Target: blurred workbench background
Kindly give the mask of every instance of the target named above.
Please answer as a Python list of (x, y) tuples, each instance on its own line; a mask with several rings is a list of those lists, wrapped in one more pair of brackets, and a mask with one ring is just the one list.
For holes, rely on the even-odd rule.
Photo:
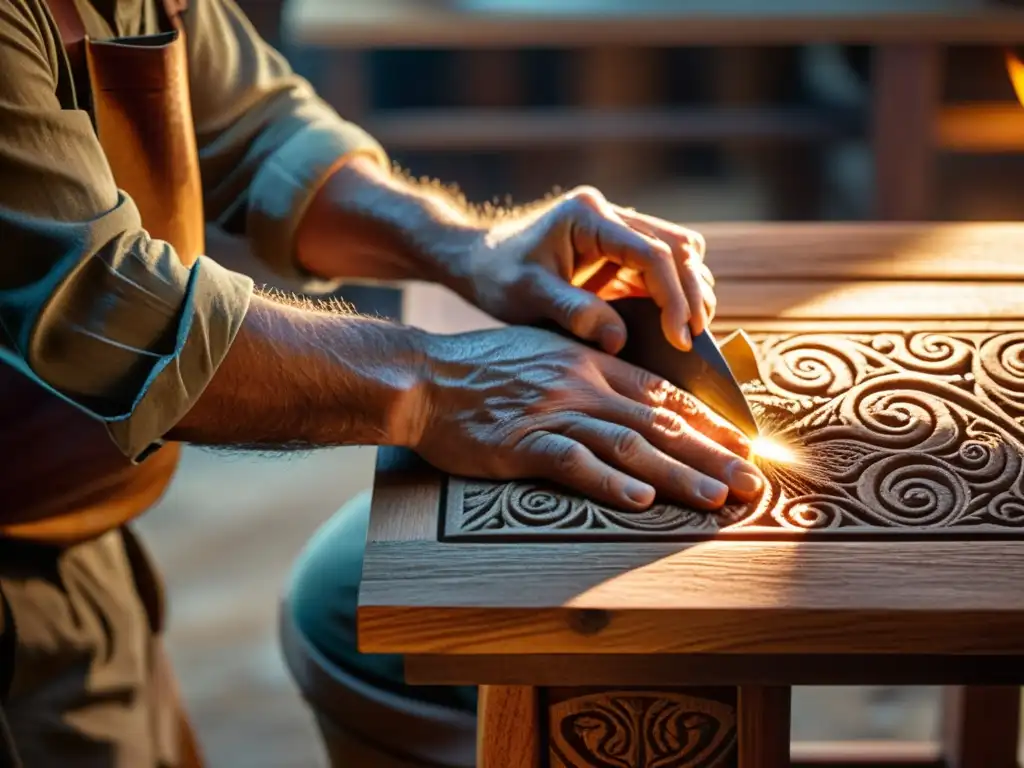
[[(279, 44), (293, 62), (344, 115), (368, 127), (408, 171), (456, 183), (473, 201), (531, 200), (556, 188), (592, 183), (617, 202), (681, 221), (870, 219), (1019, 220), (1024, 209), (1024, 117), (1006, 72), (1005, 46), (1024, 42), (1024, 12), (992, 0), (432, 0), (240, 0), (263, 35)], [(141, 525), (167, 574), (171, 595), (171, 650), (211, 765), (251, 768), (324, 765), (314, 732), (279, 659), (275, 629), (277, 603), (291, 562), (315, 527), (372, 480), (373, 449), (345, 448), (280, 459), (190, 450), (168, 495)], [(937, 696), (924, 688), (798, 689), (794, 702), (795, 739), (932, 738), (937, 716)], [(391, 288), (354, 286), (341, 293), (363, 311), (396, 316), (401, 296)], [(432, 317), (435, 308), (417, 305), (422, 317)]]

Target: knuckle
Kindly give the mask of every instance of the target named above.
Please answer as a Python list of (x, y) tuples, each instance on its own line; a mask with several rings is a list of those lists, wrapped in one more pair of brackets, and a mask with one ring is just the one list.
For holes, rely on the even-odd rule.
[(702, 261), (698, 252), (691, 246), (686, 246), (681, 249), (681, 255), (679, 259), (680, 265), (693, 270), (699, 270), (702, 265)]
[(674, 262), (674, 256), (671, 248), (666, 244), (660, 241), (647, 239), (644, 243), (645, 246), (643, 250), (651, 261), (665, 265)]
[(706, 252), (706, 242), (704, 236), (699, 232), (692, 230), (685, 230), (686, 244), (689, 248), (693, 250), (697, 259), (703, 259)]
[(577, 473), (584, 465), (586, 460), (586, 450), (581, 444), (574, 442), (566, 442), (558, 445), (555, 449), (554, 461), (559, 473), (573, 474)]
[(620, 496), (618, 483), (612, 473), (605, 472), (600, 475), (599, 485), (601, 493), (605, 498), (616, 498)]
[(604, 376), (601, 368), (592, 351), (581, 345), (575, 345), (567, 359), (570, 372), (575, 373), (578, 377), (590, 382), (603, 380)]
[(686, 423), (678, 414), (667, 408), (660, 407), (652, 409), (653, 413), (652, 423), (655, 428), (667, 436), (674, 438), (682, 437), (688, 430)]
[(584, 329), (583, 326), (591, 320), (592, 309), (590, 304), (576, 297), (567, 297), (560, 301), (555, 311), (559, 311), (577, 334)]
[(592, 209), (598, 209), (607, 202), (602, 193), (593, 186), (584, 185), (577, 187), (571, 191), (568, 197), (579, 205)]
[(671, 482), (674, 487), (690, 490), (694, 488), (698, 482), (699, 474), (693, 469), (687, 465), (683, 464), (679, 464), (671, 470)]
[(638, 379), (637, 384), (639, 391), (643, 394), (645, 404), (654, 407), (661, 407), (672, 400), (677, 389), (666, 380), (638, 369)]
[(630, 423), (635, 425), (639, 428), (646, 428), (654, 424), (657, 418), (655, 408), (644, 403), (635, 403), (631, 406)]
[(671, 409), (677, 414), (685, 418), (694, 417), (704, 412), (704, 408), (701, 402), (692, 394), (681, 389), (673, 388), (673, 392), (670, 394), (667, 404), (671, 404)]
[(630, 429), (622, 428), (615, 431), (613, 441), (613, 448), (615, 455), (621, 459), (635, 458), (643, 451), (646, 445), (646, 441), (636, 432)]

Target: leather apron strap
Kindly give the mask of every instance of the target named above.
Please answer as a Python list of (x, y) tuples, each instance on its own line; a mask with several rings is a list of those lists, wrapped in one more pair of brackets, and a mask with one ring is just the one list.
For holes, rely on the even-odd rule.
[[(91, 111), (91, 91), (86, 60), (85, 43), (87, 35), (83, 20), (74, 0), (45, 0), (58, 28), (63, 46), (67, 54), (72, 74), (75, 102), (80, 109)], [(188, 8), (188, 0), (161, 0), (161, 5), (168, 27), (181, 30), (181, 16)]]

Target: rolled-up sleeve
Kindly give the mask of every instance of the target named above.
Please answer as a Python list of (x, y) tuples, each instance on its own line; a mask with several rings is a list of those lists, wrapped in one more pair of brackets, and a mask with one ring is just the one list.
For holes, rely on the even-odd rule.
[(316, 192), (339, 162), (354, 153), (366, 153), (386, 165), (387, 157), (380, 145), (357, 125), (344, 120), (315, 94), (308, 82), (295, 74), (281, 55), (259, 37), (248, 20), (232, 0), (194, 0), (186, 17), (190, 68), (204, 75), (193, 79), (192, 104), (197, 133), (208, 216), (215, 221), (225, 221), (244, 209), (246, 230), (253, 252), (280, 274), (291, 277), (305, 276), (295, 260), (294, 236), (302, 216)]
[(192, 407), (227, 352), (246, 313), (252, 290), (251, 279), (228, 271), (203, 256), (187, 269), (168, 243), (148, 237), (134, 202), (117, 189), (87, 114), (60, 102), (57, 82), (66, 76), (55, 29), (39, 0), (10, 0), (0, 6), (0, 357), (58, 395), (103, 422), (120, 449), (131, 458), (142, 458)]

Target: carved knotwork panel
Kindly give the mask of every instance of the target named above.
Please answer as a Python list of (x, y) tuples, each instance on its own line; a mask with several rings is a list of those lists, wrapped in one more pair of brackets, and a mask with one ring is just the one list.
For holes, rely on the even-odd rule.
[(578, 539), (583, 537), (685, 539), (736, 535), (761, 537), (816, 534), (831, 536), (895, 536), (909, 533), (1020, 536), (1024, 531), (1024, 332), (904, 332), (872, 333), (766, 333), (752, 335), (760, 360), (761, 380), (744, 384), (763, 431), (790, 446), (797, 460), (788, 464), (762, 463), (770, 484), (757, 504), (731, 505), (714, 516), (671, 504), (659, 504), (640, 514), (613, 509), (546, 485), (530, 482), (501, 482), (449, 479), (443, 533), (448, 540), (488, 540), (496, 538)]
[[(736, 741), (736, 708), (728, 695), (715, 697), (700, 695), (700, 688), (694, 691), (632, 690), (627, 689), (574, 694), (568, 691), (563, 699), (556, 694), (548, 709), (549, 757), (552, 768), (712, 768), (725, 765), (734, 753)], [(734, 689), (725, 693), (734, 695)]]

